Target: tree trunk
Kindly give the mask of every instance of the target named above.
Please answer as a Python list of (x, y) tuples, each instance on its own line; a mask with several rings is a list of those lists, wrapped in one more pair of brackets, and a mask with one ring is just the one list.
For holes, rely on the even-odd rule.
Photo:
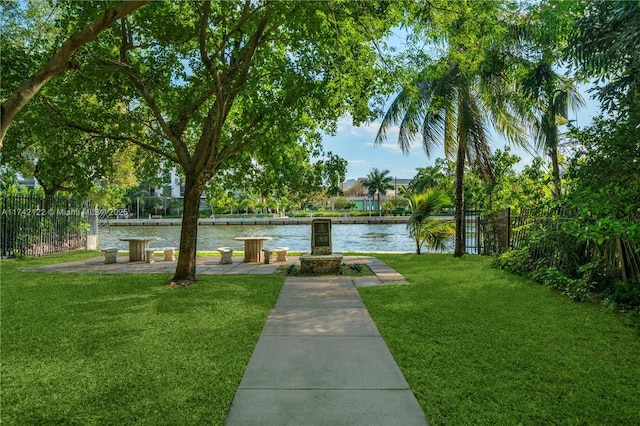
[(464, 176), (465, 154), (464, 147), (459, 142), (456, 163), (456, 183), (455, 206), (455, 247), (454, 256), (459, 257), (465, 254), (464, 227)]
[(557, 149), (553, 149), (550, 156), (552, 161), (552, 173), (554, 188), (554, 194), (555, 198), (559, 198), (561, 195), (561, 180), (558, 153)]
[(204, 185), (197, 179), (192, 176), (187, 176), (185, 180), (185, 186), (183, 208), (183, 215), (180, 239), (179, 255), (175, 273), (170, 285), (176, 285), (187, 286), (196, 281), (196, 251), (198, 220), (200, 197), (203, 191)]

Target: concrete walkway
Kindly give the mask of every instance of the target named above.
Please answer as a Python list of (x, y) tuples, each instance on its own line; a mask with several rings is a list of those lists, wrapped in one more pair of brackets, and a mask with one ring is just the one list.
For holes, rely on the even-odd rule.
[[(226, 421), (227, 426), (243, 425), (426, 425), (427, 421), (420, 407), (366, 309), (351, 277), (287, 277), (274, 308), (268, 318), (235, 396)], [(401, 281), (402, 276), (388, 269), (389, 278), (397, 278), (393, 282)], [(383, 272), (386, 264), (374, 262)], [(363, 285), (374, 285), (373, 279)]]

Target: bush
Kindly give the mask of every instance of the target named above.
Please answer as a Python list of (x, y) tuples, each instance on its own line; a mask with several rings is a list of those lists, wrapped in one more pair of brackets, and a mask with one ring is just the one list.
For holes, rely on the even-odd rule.
[[(342, 213), (338, 211), (317, 211), (313, 212), (313, 217), (340, 217)], [(311, 212), (303, 211), (299, 211), (297, 212), (291, 213), (290, 212), (289, 217), (311, 217)]]
[(588, 276), (575, 279), (567, 277), (562, 271), (555, 267), (542, 267), (534, 271), (531, 276), (536, 281), (546, 286), (560, 291), (574, 301), (586, 301), (593, 300), (593, 296), (592, 291), (594, 287)]
[(612, 293), (603, 299), (603, 305), (608, 308), (625, 312), (634, 312), (640, 318), (640, 289), (636, 287), (629, 287), (624, 285), (621, 281), (617, 281), (612, 287)]
[(308, 217), (311, 215), (307, 212), (300, 211), (298, 212), (292, 212), (287, 215), (290, 217), (298, 218), (301, 217)]
[(286, 275), (294, 276), (298, 276), (300, 272), (300, 268), (299, 266), (295, 264), (290, 264), (286, 269)]
[(578, 301), (593, 301), (599, 293), (601, 297), (605, 296), (603, 303), (608, 308), (627, 310), (636, 308), (640, 306), (640, 291), (634, 287), (630, 288), (625, 287), (608, 272), (604, 262), (590, 262), (583, 265), (578, 268), (574, 277), (568, 276), (566, 272), (554, 266), (544, 266), (540, 263), (534, 264), (529, 256), (529, 248), (524, 248), (509, 250), (494, 258), (492, 267), (504, 270), (521, 275), (529, 275), (533, 280), (550, 288), (558, 290), (573, 300)]
[(533, 271), (533, 265), (529, 256), (528, 248), (521, 248), (506, 251), (500, 255), (495, 257), (492, 266), (496, 268), (504, 270), (520, 275), (526, 275)]
[(590, 301), (594, 300), (594, 295), (593, 291), (594, 287), (593, 283), (584, 277), (579, 279), (569, 279), (568, 285), (563, 291), (564, 294), (570, 298), (575, 301)]
[(564, 290), (569, 284), (570, 279), (563, 274), (558, 268), (551, 266), (553, 267), (542, 267), (534, 270), (531, 276), (533, 280), (550, 288), (560, 290)]

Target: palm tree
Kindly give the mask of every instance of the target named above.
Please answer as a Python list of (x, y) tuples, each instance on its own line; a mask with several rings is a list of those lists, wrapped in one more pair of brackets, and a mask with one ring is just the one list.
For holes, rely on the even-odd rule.
[(443, 251), (446, 247), (446, 243), (454, 233), (454, 229), (451, 222), (431, 218), (437, 210), (450, 204), (450, 200), (442, 190), (437, 188), (431, 188), (422, 193), (416, 194), (409, 189), (402, 188), (401, 193), (409, 202), (412, 213), (407, 224), (407, 228), (410, 236), (416, 241), (416, 254), (421, 254), (421, 248), (426, 242), (428, 249)]
[(516, 102), (504, 73), (492, 71), (490, 63), (475, 75), (463, 71), (455, 60), (445, 57), (435, 64), (425, 69), (412, 85), (403, 88), (394, 100), (384, 117), (375, 141), (378, 145), (383, 143), (393, 126), (400, 124), (398, 143), (402, 151), (407, 155), (415, 139), (421, 136), (425, 152), (429, 157), (437, 146), (443, 145), (446, 157), (450, 160), (455, 159), (456, 182), (455, 205), (455, 256), (462, 256), (465, 251), (465, 242), (463, 237), (464, 221), (464, 170), (466, 161), (471, 163), (488, 176), (492, 176), (490, 149), (491, 143), (488, 136), (488, 124), (492, 123), (496, 129), (515, 144), (525, 144), (524, 131), (513, 111), (512, 104)]
[(522, 90), (530, 99), (533, 107), (530, 119), (535, 140), (536, 149), (548, 156), (552, 163), (553, 195), (558, 198), (562, 194), (561, 177), (559, 161), (559, 145), (560, 135), (559, 126), (568, 124), (568, 113), (584, 106), (585, 102), (578, 90), (573, 79), (557, 74), (545, 59), (537, 64), (533, 64), (528, 73), (522, 81)]
[(391, 184), (393, 177), (389, 176), (390, 172), (389, 170), (385, 170), (381, 171), (377, 168), (373, 168), (367, 177), (362, 183), (363, 186), (367, 187), (369, 196), (373, 197), (377, 192), (378, 206), (378, 212), (381, 216), (381, 194), (386, 192), (389, 189), (394, 189), (393, 185)]
[[(506, 37), (510, 52), (521, 76), (515, 81), (523, 98), (521, 113), (526, 119), (534, 137), (536, 150), (549, 158), (552, 164), (553, 196), (560, 197), (562, 193), (561, 177), (558, 151), (560, 136), (559, 127), (568, 123), (568, 113), (584, 106), (585, 102), (576, 86), (576, 79), (558, 74), (553, 68), (560, 68), (560, 61), (563, 56), (576, 49), (576, 42), (569, 40), (578, 33), (574, 22), (566, 19), (569, 15), (586, 13), (585, 5), (565, 3), (559, 8), (542, 3), (532, 5), (527, 14), (510, 23)], [(592, 35), (603, 27), (597, 25), (587, 30), (590, 45), (595, 46), (606, 44), (607, 37), (599, 38)], [(607, 49), (607, 55), (612, 53)], [(573, 66), (578, 66), (574, 60)], [(614, 53), (616, 57), (621, 55)]]
[(445, 177), (442, 171), (439, 166), (427, 166), (429, 167), (418, 168), (416, 169), (417, 173), (412, 179), (409, 184), (409, 188), (410, 188), (416, 193), (420, 193), (425, 191), (426, 189), (431, 188), (438, 186), (440, 181)]

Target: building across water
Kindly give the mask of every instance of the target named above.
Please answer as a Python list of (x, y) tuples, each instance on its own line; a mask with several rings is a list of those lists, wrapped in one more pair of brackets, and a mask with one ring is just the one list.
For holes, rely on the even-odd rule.
[[(376, 211), (379, 209), (377, 196), (371, 197), (368, 193), (368, 189), (362, 184), (367, 178), (358, 178), (356, 179), (350, 179), (342, 183), (342, 188), (345, 198), (354, 204), (357, 211)], [(381, 194), (380, 201), (382, 204), (389, 199), (398, 195), (401, 188), (406, 188), (412, 179), (400, 178), (394, 178), (391, 184), (394, 188), (387, 190), (385, 194)]]

